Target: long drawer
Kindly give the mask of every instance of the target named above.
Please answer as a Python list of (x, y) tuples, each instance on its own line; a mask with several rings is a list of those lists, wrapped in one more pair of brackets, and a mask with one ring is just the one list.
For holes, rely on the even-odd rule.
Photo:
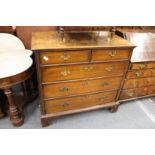
[(127, 78), (133, 78), (146, 77), (155, 76), (155, 69), (142, 69), (140, 70), (134, 70), (128, 71), (127, 76)]
[(122, 77), (114, 77), (110, 78), (104, 78), (88, 80), (84, 80), (72, 82), (63, 82), (51, 84), (44, 85), (42, 86), (43, 88), (44, 98), (49, 98), (60, 97), (72, 95), (86, 93), (91, 92), (104, 91), (115, 90), (119, 89), (120, 84), (122, 79)]
[(41, 52), (40, 55), (40, 63), (41, 65), (54, 64), (64, 64), (68, 63), (83, 62), (87, 62), (89, 61), (89, 57), (91, 50), (83, 50), (79, 51), (57, 51)]
[(131, 70), (136, 69), (146, 69), (155, 68), (155, 62), (146, 62), (142, 63), (132, 63), (131, 66)]
[(153, 85), (155, 84), (155, 77), (146, 77), (148, 78), (144, 78), (130, 79), (126, 79), (124, 84), (123, 89), (135, 88), (148, 86)]
[(92, 53), (92, 61), (98, 61), (113, 60), (121, 60), (128, 59), (129, 57), (130, 51), (127, 49), (122, 49), (118, 50), (112, 49), (101, 49), (97, 50), (93, 50)]
[(61, 112), (69, 110), (80, 109), (90, 107), (92, 106), (104, 104), (115, 101), (115, 96), (116, 98), (117, 91), (113, 91), (111, 92), (101, 93), (89, 95), (85, 95), (76, 97), (60, 99), (45, 101), (45, 105), (47, 114)]
[(122, 76), (124, 73), (125, 67), (127, 64), (127, 62), (113, 62), (109, 63), (100, 63), (81, 65), (71, 65), (73, 66), (68, 65), (64, 66), (48, 67), (42, 67), (42, 81), (43, 83), (48, 82), (66, 80), (78, 79), (85, 78), (102, 77), (118, 76)]
[(128, 99), (132, 98), (141, 97), (143, 96), (155, 94), (155, 86), (150, 86), (148, 87), (144, 87), (132, 89), (127, 89), (122, 91), (120, 96), (120, 100)]

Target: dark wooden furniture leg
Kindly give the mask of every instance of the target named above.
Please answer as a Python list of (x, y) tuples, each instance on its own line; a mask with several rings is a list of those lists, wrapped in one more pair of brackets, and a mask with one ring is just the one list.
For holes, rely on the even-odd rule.
[(115, 106), (109, 108), (108, 110), (112, 113), (117, 112), (118, 108), (119, 105), (115, 105)]
[(14, 126), (20, 126), (24, 123), (24, 119), (23, 119), (21, 115), (20, 117), (18, 110), (16, 106), (12, 95), (12, 92), (11, 88), (6, 88), (8, 89), (4, 89), (4, 92), (7, 97), (9, 106), (9, 116), (11, 121)]

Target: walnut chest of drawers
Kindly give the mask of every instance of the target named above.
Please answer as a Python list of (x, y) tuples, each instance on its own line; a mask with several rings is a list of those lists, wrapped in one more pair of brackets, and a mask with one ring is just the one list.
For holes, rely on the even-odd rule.
[(123, 39), (108, 32), (65, 32), (62, 37), (62, 34), (56, 31), (50, 32), (37, 32), (33, 33), (32, 38), (32, 50), (35, 52), (38, 76), (40, 94), (41, 114), (41, 121), (43, 126), (48, 125), (50, 119), (58, 116), (102, 108), (109, 108), (112, 112), (116, 109), (119, 103), (118, 100), (119, 95), (129, 63), (130, 58), (134, 45)]
[(137, 31), (132, 31), (130, 32), (125, 32), (126, 34), (126, 38), (132, 42), (137, 46), (133, 51), (132, 58), (131, 56), (131, 61), (129, 67), (125, 80), (122, 91), (121, 90), (120, 100), (123, 101), (131, 100), (145, 97), (154, 96), (155, 94), (155, 33), (148, 33), (141, 31), (135, 32)]

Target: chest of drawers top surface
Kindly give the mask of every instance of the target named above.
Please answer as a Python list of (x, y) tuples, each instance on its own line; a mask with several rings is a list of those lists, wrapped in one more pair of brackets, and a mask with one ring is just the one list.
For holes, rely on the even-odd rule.
[(131, 62), (135, 63), (138, 62), (144, 62), (155, 61), (155, 31), (149, 32), (145, 32), (141, 30), (142, 31), (138, 30), (140, 31), (134, 30), (131, 31), (127, 30), (120, 30), (122, 29), (118, 30), (124, 33), (125, 33), (126, 39), (131, 42), (135, 44), (137, 46), (133, 51), (131, 59)]
[(105, 31), (92, 31), (76, 32), (72, 31), (68, 32), (65, 32), (63, 35), (57, 31), (51, 31), (47, 32), (36, 32), (32, 33), (32, 40), (31, 49), (34, 50), (44, 50), (49, 49), (53, 50), (64, 49), (64, 50), (71, 49), (82, 49), (101, 48), (118, 48), (128, 47), (133, 48), (136, 46), (131, 43), (115, 35), (113, 35), (109, 32)]

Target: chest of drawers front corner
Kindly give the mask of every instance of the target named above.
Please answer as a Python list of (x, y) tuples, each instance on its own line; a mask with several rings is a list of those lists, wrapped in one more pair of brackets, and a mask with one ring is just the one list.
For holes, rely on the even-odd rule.
[[(81, 112), (102, 108), (108, 108), (112, 111), (116, 110), (119, 104), (118, 100), (121, 88), (122, 88), (124, 80), (127, 70), (129, 66), (129, 62), (134, 46), (129, 43), (121, 38), (117, 37), (112, 38), (111, 42), (105, 42), (106, 37), (110, 36), (103, 33), (94, 40), (94, 36), (90, 39), (90, 32), (85, 32), (82, 36), (78, 31), (73, 38), (72, 34), (65, 34), (67, 39), (70, 41), (63, 42), (57, 32), (51, 32), (39, 33), (40, 32), (33, 34), (32, 41), (32, 48), (35, 53), (37, 70), (40, 94), (41, 114), (41, 118), (42, 126), (47, 126), (52, 118), (59, 116)], [(79, 38), (79, 34), (81, 35), (80, 40), (75, 38), (76, 34)], [(88, 35), (89, 37), (84, 36)]]

